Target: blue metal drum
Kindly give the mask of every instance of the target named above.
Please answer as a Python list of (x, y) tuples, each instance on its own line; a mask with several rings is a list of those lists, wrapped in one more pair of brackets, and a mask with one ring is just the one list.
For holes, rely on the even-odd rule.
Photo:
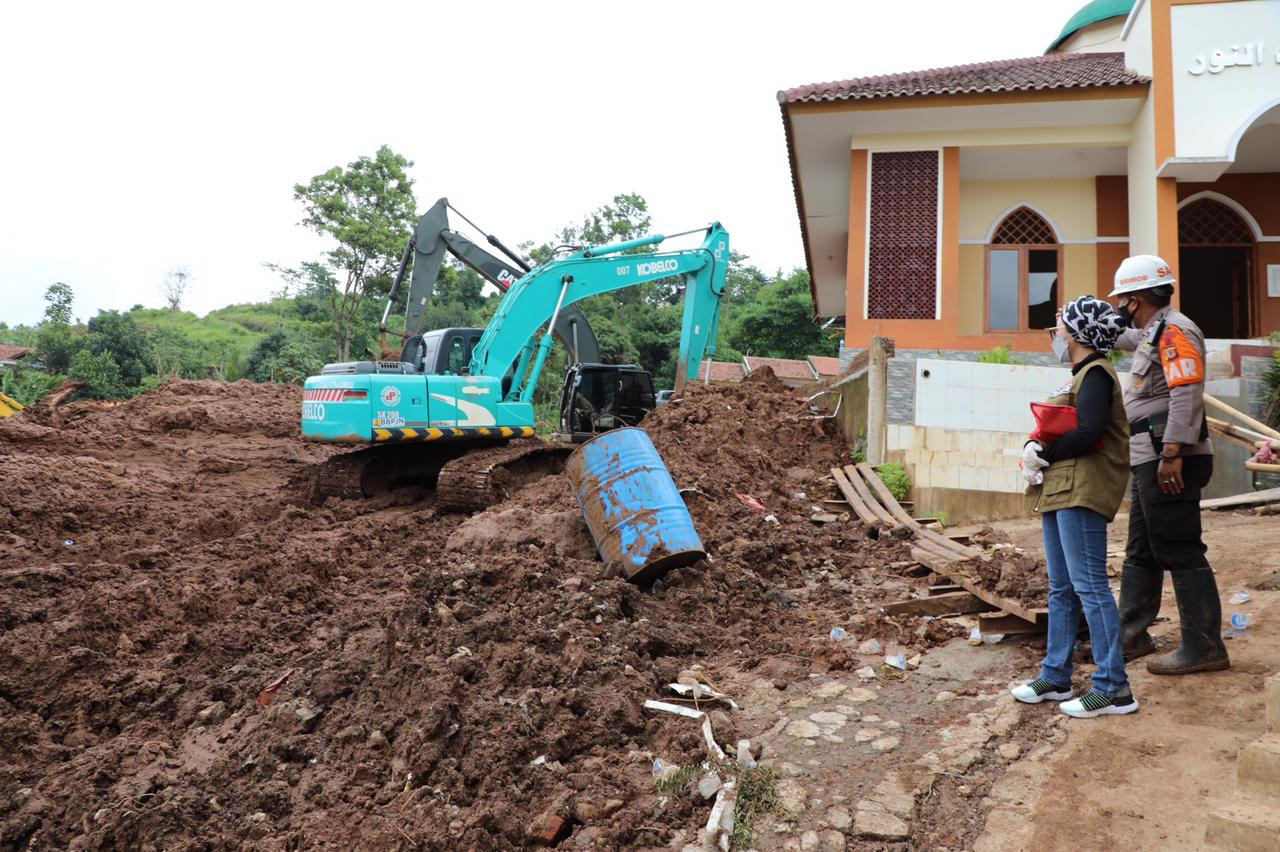
[(600, 435), (579, 447), (567, 461), (565, 470), (602, 560), (619, 565), (630, 582), (648, 584), (673, 569), (694, 563), (706, 555), (685, 503), (649, 436), (639, 428), (620, 428)]

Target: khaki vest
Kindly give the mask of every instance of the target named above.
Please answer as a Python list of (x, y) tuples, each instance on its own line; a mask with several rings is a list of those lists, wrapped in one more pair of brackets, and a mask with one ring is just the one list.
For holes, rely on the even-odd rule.
[(1038, 513), (1074, 507), (1090, 508), (1112, 521), (1123, 500), (1129, 475), (1129, 430), (1121, 384), (1113, 366), (1105, 357), (1091, 362), (1074, 376), (1069, 389), (1046, 400), (1051, 404), (1075, 406), (1078, 392), (1085, 377), (1090, 370), (1101, 369), (1109, 373), (1113, 381), (1113, 394), (1102, 447), (1075, 458), (1055, 462), (1045, 469), (1043, 485), (1029, 485), (1026, 494), (1027, 508)]

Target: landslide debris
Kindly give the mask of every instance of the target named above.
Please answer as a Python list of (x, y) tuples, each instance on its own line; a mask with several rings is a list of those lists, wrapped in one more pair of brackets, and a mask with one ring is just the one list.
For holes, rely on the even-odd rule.
[[(63, 406), (58, 429), (40, 412), (0, 422), (1, 528), (0, 741), (0, 790), (0, 848), (228, 848), (232, 847), (513, 848), (536, 844), (547, 830), (590, 835), (605, 848), (661, 845), (705, 819), (704, 806), (658, 795), (649, 770), (654, 756), (679, 764), (701, 759), (706, 751), (695, 725), (640, 709), (685, 668), (771, 672), (784, 657), (789, 672), (857, 667), (856, 644), (871, 637), (918, 651), (959, 631), (940, 622), (885, 618), (878, 606), (906, 595), (907, 584), (887, 566), (910, 559), (905, 541), (872, 539), (856, 521), (812, 522), (812, 505), (830, 494), (826, 469), (849, 459), (839, 436), (807, 419), (802, 395), (763, 373), (737, 386), (696, 387), (644, 423), (685, 496), (710, 558), (644, 590), (604, 572), (563, 476), (548, 477), (471, 519), (435, 514), (431, 494), (399, 493), (378, 501), (330, 501), (304, 508), (287, 483), (331, 451), (299, 440), (297, 387), (176, 381), (122, 404)], [(257, 703), (265, 686), (293, 670), (267, 707)], [(833, 644), (825, 634), (838, 623), (850, 638)], [(755, 496), (767, 512), (745, 506), (738, 493)], [(717, 731), (726, 740), (759, 732)]]

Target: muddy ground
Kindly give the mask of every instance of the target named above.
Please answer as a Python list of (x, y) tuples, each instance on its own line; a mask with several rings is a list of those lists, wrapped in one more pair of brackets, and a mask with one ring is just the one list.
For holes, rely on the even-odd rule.
[[(659, 791), (652, 764), (697, 765), (707, 750), (691, 720), (642, 710), (645, 699), (671, 697), (664, 686), (691, 668), (737, 699), (740, 711), (716, 715), (716, 736), (727, 746), (749, 738), (779, 778), (779, 808), (757, 820), (757, 848), (970, 848), (980, 841), (1001, 782), (1020, 755), (1046, 755), (1068, 738), (1059, 719), (1024, 712), (1007, 699), (1007, 682), (1035, 667), (1035, 640), (969, 647), (967, 622), (885, 617), (879, 607), (914, 593), (908, 546), (901, 539), (873, 537), (854, 520), (815, 523), (812, 509), (836, 493), (825, 471), (849, 460), (839, 436), (808, 419), (796, 393), (768, 377), (734, 387), (698, 387), (645, 424), (685, 496), (710, 558), (649, 590), (630, 585), (603, 569), (563, 477), (547, 477), (472, 518), (436, 514), (432, 492), (416, 488), (369, 500), (306, 505), (295, 483), (333, 451), (299, 440), (299, 389), (246, 383), (175, 382), (120, 405), (78, 404), (0, 421), (0, 629), (0, 849), (447, 848), (678, 848), (695, 841), (711, 805), (694, 790)], [(905, 674), (882, 666), (888, 651), (922, 659)]]

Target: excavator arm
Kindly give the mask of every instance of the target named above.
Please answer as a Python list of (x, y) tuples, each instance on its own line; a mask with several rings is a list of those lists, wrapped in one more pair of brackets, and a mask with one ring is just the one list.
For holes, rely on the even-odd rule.
[[(675, 389), (680, 393), (689, 377), (697, 375), (703, 357), (713, 355), (729, 258), (729, 235), (717, 222), (708, 227), (698, 249), (647, 253), (629, 253), (635, 249), (658, 245), (667, 238), (660, 234), (602, 247), (589, 248), (548, 263), (519, 278), (507, 291), (493, 319), (474, 348), (469, 373), (501, 378), (516, 360), (515, 380), (503, 398), (506, 402), (529, 402), (551, 346), (551, 333), (575, 303), (587, 297), (680, 275), (684, 280), (684, 306)], [(533, 342), (539, 328), (546, 324), (548, 330), (538, 345)]]
[[(440, 198), (421, 218), (404, 252), (379, 327), (384, 336), (391, 330), (386, 325), (396, 296), (412, 261), (412, 271), (407, 299), (404, 337), (420, 333), (423, 315), (434, 290), (446, 254), (451, 254), (504, 293), (522, 276), (530, 271), (529, 267), (494, 235), (485, 234), (487, 241), (509, 259), (510, 263), (492, 255), (462, 234), (450, 228), (448, 213), (450, 206), (447, 198)], [(575, 307), (558, 317), (554, 332), (570, 354), (572, 363), (598, 362), (601, 356), (599, 342), (586, 317)]]

